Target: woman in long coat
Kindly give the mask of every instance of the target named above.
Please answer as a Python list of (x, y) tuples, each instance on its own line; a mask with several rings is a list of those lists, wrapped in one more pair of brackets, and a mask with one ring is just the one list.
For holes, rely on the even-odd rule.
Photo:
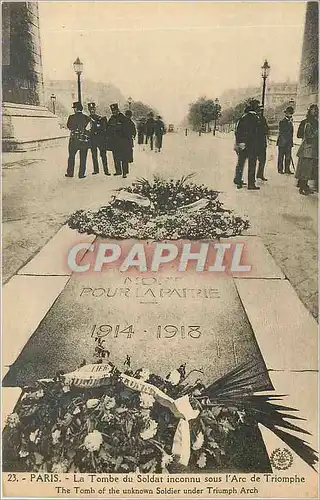
[(304, 132), (304, 138), (296, 155), (299, 157), (296, 173), (296, 177), (299, 182), (299, 193), (303, 195), (308, 195), (310, 192), (310, 188), (308, 185), (308, 181), (312, 179), (315, 181), (316, 189), (318, 189), (318, 106), (314, 103), (308, 110)]

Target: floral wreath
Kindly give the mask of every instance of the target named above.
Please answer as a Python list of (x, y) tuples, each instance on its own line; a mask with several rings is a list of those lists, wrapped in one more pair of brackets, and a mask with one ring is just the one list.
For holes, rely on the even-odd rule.
[(223, 204), (218, 198), (219, 192), (208, 188), (204, 184), (200, 185), (186, 182), (195, 174), (191, 174), (176, 181), (172, 179), (165, 180), (155, 176), (151, 182), (145, 179), (139, 179), (130, 186), (117, 190), (109, 204), (102, 207), (97, 211), (89, 211), (80, 210), (71, 215), (68, 221), (69, 226), (81, 233), (93, 234), (103, 237), (119, 239), (131, 238), (142, 239), (154, 239), (158, 241), (166, 239), (172, 240), (183, 239), (220, 239), (239, 235), (250, 226), (248, 219), (235, 214), (230, 210), (223, 208)]
[[(316, 453), (304, 440), (290, 434), (287, 430), (309, 433), (288, 421), (292, 416), (288, 413), (295, 410), (272, 402), (280, 400), (280, 396), (254, 395), (251, 388), (257, 375), (256, 362), (250, 361), (239, 366), (206, 388), (198, 377), (193, 383), (184, 363), (163, 378), (144, 369), (132, 370), (130, 357), (126, 356), (123, 370), (119, 370), (110, 360), (110, 353), (97, 338), (95, 351), (96, 363), (88, 364), (84, 361), (79, 369), (70, 373), (58, 372), (54, 378), (39, 380), (35, 386), (25, 387), (13, 413), (8, 417), (3, 434), (3, 470), (51, 472), (111, 472), (126, 473), (130, 472), (155, 473), (208, 470), (213, 471), (229, 470), (235, 465), (232, 459), (235, 447), (240, 446), (242, 456), (244, 439), (253, 433), (258, 436), (258, 423), (262, 424), (276, 434), (313, 469), (317, 459)], [(202, 370), (192, 370), (201, 374)]]

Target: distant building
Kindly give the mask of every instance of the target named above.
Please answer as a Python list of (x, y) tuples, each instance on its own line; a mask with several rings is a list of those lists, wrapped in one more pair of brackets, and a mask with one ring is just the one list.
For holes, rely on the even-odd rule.
[[(116, 102), (118, 102), (121, 108), (127, 103), (119, 89), (111, 84), (90, 81), (83, 78), (82, 85), (82, 98), (84, 105), (90, 101), (96, 102), (98, 111), (105, 114), (105, 113), (110, 114), (109, 104)], [(51, 94), (55, 95), (57, 100), (69, 113), (71, 110), (72, 102), (77, 100), (77, 82), (75, 77), (74, 80), (50, 80), (45, 83), (44, 87), (45, 101), (49, 103)]]
[(259, 92), (259, 87), (248, 87), (244, 88), (234, 89), (229, 89), (223, 92), (220, 97), (219, 100), (221, 104), (222, 108), (227, 109), (225, 108), (230, 108), (235, 106), (246, 99), (255, 95)]
[[(274, 108), (287, 102), (292, 99), (295, 100), (297, 93), (297, 83), (289, 82), (268, 82), (266, 92), (266, 97), (265, 104), (266, 108)], [(262, 84), (261, 87), (251, 87), (227, 90), (221, 95), (220, 100), (223, 108), (233, 107), (251, 97), (261, 100), (262, 92)]]
[[(289, 81), (285, 82), (271, 82), (267, 85), (265, 102), (265, 108), (275, 108), (282, 104), (283, 104), (293, 99), (295, 102), (297, 93), (297, 83), (293, 83)], [(262, 91), (262, 86), (257, 93), (252, 97), (256, 97), (257, 99), (261, 99)]]

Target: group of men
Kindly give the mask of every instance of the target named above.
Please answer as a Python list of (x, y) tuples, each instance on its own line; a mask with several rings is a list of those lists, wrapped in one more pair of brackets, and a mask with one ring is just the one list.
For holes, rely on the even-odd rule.
[(83, 105), (79, 102), (73, 102), (74, 114), (70, 115), (67, 122), (67, 126), (70, 131), (68, 165), (65, 177), (74, 177), (75, 163), (75, 157), (79, 150), (80, 158), (79, 178), (86, 178), (86, 165), (88, 150), (91, 150), (93, 166), (93, 174), (99, 174), (98, 151), (100, 155), (105, 175), (111, 175), (108, 168), (107, 151), (112, 151), (115, 169), (114, 175), (121, 175), (125, 179), (129, 172), (129, 163), (133, 163), (133, 142), (136, 135), (136, 128), (132, 118), (132, 114), (131, 110), (127, 110), (125, 114), (121, 113), (117, 103), (109, 105), (112, 114), (108, 121), (105, 116), (100, 116), (96, 111), (96, 106), (94, 102), (88, 103), (89, 116), (83, 113)]
[(161, 151), (163, 142), (163, 136), (166, 132), (165, 126), (161, 116), (159, 115), (154, 119), (154, 112), (148, 112), (147, 119), (143, 118), (139, 119), (137, 124), (138, 140), (138, 144), (144, 148), (145, 143), (150, 145), (150, 150), (154, 150), (154, 137), (155, 139), (155, 152), (158, 153)]
[[(250, 190), (258, 190), (261, 188), (256, 185), (256, 179), (267, 181), (265, 177), (264, 172), (266, 161), (266, 153), (268, 140), (269, 130), (267, 122), (263, 114), (263, 107), (258, 99), (250, 99), (246, 106), (244, 112), (237, 125), (235, 133), (236, 143), (235, 148), (238, 158), (234, 179), (238, 189), (242, 188), (246, 184), (243, 180), (243, 174), (245, 162), (248, 159), (248, 179), (247, 188)], [(292, 117), (295, 110), (289, 105), (284, 112), (285, 116), (279, 123), (279, 133), (277, 141), (278, 151), (278, 159), (277, 166), (279, 174), (294, 174), (290, 169), (290, 165), (292, 161), (293, 133)]]

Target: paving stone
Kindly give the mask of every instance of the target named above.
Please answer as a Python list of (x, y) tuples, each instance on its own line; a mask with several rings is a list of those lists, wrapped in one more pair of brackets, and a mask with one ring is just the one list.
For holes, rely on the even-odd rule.
[(74, 246), (80, 243), (92, 243), (96, 239), (94, 235), (81, 234), (65, 225), (58, 232), (41, 250), (29, 263), (20, 270), (18, 274), (27, 275), (67, 275), (69, 276), (73, 273), (67, 263), (68, 253)]
[(21, 389), (18, 387), (3, 387), (2, 390), (2, 430), (6, 422), (7, 417), (12, 413), (19, 398), (21, 394)]
[(235, 242), (239, 241), (245, 244), (243, 255), (243, 264), (252, 266), (251, 272), (237, 273), (231, 273), (236, 278), (244, 279), (257, 278), (261, 278), (265, 279), (270, 278), (275, 278), (284, 279), (285, 277), (283, 273), (274, 260), (263, 243), (262, 238), (255, 236), (248, 236), (244, 237), (238, 236), (240, 237), (232, 238)]
[(57, 276), (14, 276), (3, 288), (3, 317), (2, 360), (2, 364), (9, 367), (15, 360), (52, 305), (67, 283), (69, 277)]
[[(270, 377), (275, 388), (275, 393), (287, 395), (283, 399), (281, 404), (298, 410), (298, 412), (291, 413), (306, 420), (292, 422), (308, 431), (310, 435), (303, 434), (292, 431), (290, 433), (305, 440), (314, 450), (318, 450), (318, 372), (302, 372), (282, 371), (280, 372), (270, 372)], [(314, 485), (315, 489), (319, 478), (317, 473), (309, 466), (293, 451), (293, 463), (286, 473), (293, 477), (295, 474), (306, 477), (306, 494), (305, 499), (311, 497), (310, 485)], [(281, 439), (276, 436), (269, 430), (262, 426), (260, 427), (269, 456), (278, 448), (282, 449), (289, 447)], [(273, 468), (274, 474), (280, 474), (277, 469)], [(292, 495), (294, 495), (294, 489), (292, 489)], [(300, 484), (297, 489), (301, 490)], [(295, 498), (293, 497), (290, 492), (290, 498)]]
[(253, 329), (263, 357), (268, 369), (299, 370), (318, 369), (318, 342), (317, 323), (301, 302), (288, 280), (244, 280), (236, 279), (235, 281), (241, 300)]

